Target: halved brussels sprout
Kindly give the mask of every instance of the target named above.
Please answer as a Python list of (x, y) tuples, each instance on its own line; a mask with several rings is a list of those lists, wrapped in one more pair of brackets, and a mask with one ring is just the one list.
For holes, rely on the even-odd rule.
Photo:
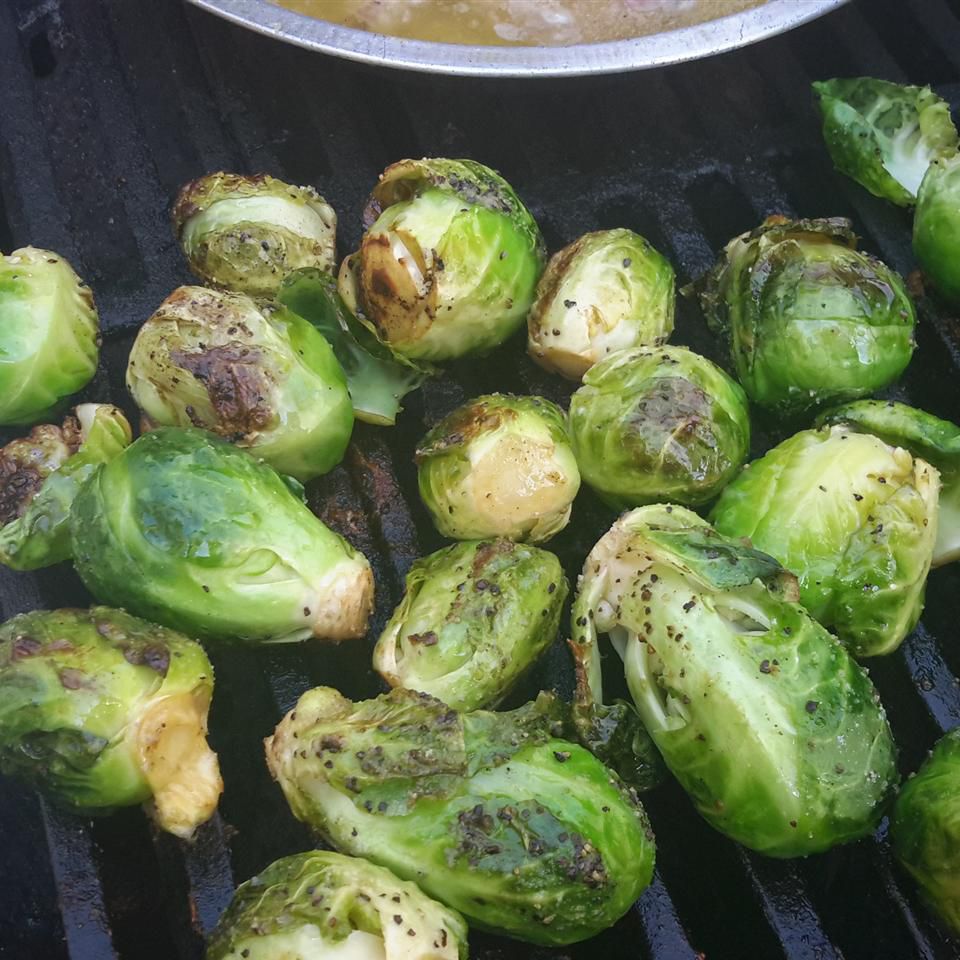
[(675, 292), (673, 267), (642, 236), (622, 228), (588, 233), (552, 257), (538, 285), (537, 296), (528, 317), (528, 353), (541, 367), (578, 381), (590, 367), (613, 352), (636, 346), (657, 346), (667, 341), (673, 329)]
[(723, 535), (749, 539), (753, 546), (770, 554), (799, 577), (800, 601), (811, 615), (833, 631), (855, 656), (872, 656), (893, 652), (919, 620), (936, 537), (939, 475), (928, 463), (869, 434), (852, 432), (843, 425), (797, 433), (748, 466), (722, 493), (710, 520)]
[(848, 220), (840, 218), (793, 221), (774, 215), (757, 228), (731, 240), (714, 269), (695, 285), (709, 327), (725, 341), (734, 369), (751, 402), (782, 415), (794, 416), (816, 407), (866, 396), (892, 383), (905, 370), (914, 349), (915, 310), (900, 277), (883, 263), (855, 249), (857, 240)]
[(955, 934), (960, 934), (960, 726), (943, 736), (919, 770), (904, 785), (895, 803), (890, 822), (890, 833), (894, 855), (918, 883), (925, 900)]
[(913, 225), (913, 251), (924, 273), (946, 300), (955, 305), (960, 304), (960, 198), (960, 154), (935, 160), (930, 164), (919, 190)]
[(825, 141), (836, 168), (862, 185), (874, 195), (904, 206), (914, 205), (921, 182), (931, 160), (957, 152), (960, 142), (951, 118), (949, 105), (927, 87), (908, 86), (870, 78), (861, 77), (814, 82), (813, 88), (819, 100)]
[(266, 742), (268, 764), (296, 815), (342, 852), (363, 857), (415, 882), (429, 895), (464, 914), (471, 926), (550, 946), (577, 942), (601, 932), (622, 916), (652, 879), (655, 845), (637, 796), (585, 749), (559, 737), (561, 705), (548, 696), (509, 713), (478, 712), (459, 714), (428, 695), (398, 688), (373, 700), (353, 703), (331, 688), (322, 687), (306, 692)]
[(429, 371), (397, 357), (369, 330), (359, 322), (338, 293), (336, 279), (318, 269), (307, 268), (288, 274), (278, 294), (278, 300), (314, 326), (330, 344), (345, 374), (355, 417), (360, 420), (377, 425), (393, 425), (401, 408), (400, 402), (406, 394), (420, 386)]
[(817, 424), (840, 424), (846, 430), (872, 434), (888, 444), (905, 448), (916, 457), (925, 460), (939, 471), (941, 484), (938, 503), (935, 546), (931, 566), (936, 567), (960, 558), (960, 427), (921, 410), (893, 401), (864, 400), (841, 406), (821, 416)]
[(280, 472), (305, 482), (331, 470), (343, 457), (352, 432), (353, 411), (344, 374), (328, 342), (307, 321), (279, 304), (257, 303), (243, 294), (221, 292), (201, 287), (181, 287), (174, 291), (140, 329), (131, 351), (126, 376), (127, 388), (151, 425), (207, 428), (263, 459)]
[(459, 543), (417, 561), (407, 575), (405, 595), (377, 642), (373, 657), (374, 668), (392, 685), (422, 691), (442, 700), (455, 710), (470, 710), (496, 706), (556, 638), (568, 585), (557, 557), (546, 551), (502, 539)]
[(99, 321), (91, 290), (60, 255), (47, 250), (25, 247), (0, 258), (0, 425), (22, 425), (33, 424), (55, 415), (63, 400), (84, 387), (94, 377), (99, 357)]
[(79, 404), (60, 426), (48, 425), (34, 427), (28, 437), (12, 441), (0, 450), (0, 563), (17, 570), (32, 570), (70, 559), (69, 512), (79, 488), (101, 463), (109, 461), (132, 441), (131, 428), (122, 412), (111, 404)]
[(84, 813), (142, 803), (161, 828), (185, 839), (214, 814), (222, 787), (217, 758), (206, 743), (207, 715), (213, 690), (213, 670), (201, 646), (183, 635), (110, 608), (96, 607), (89, 610), (38, 611), (17, 616), (0, 626), (0, 769), (47, 791), (68, 806)]
[(875, 826), (897, 778), (894, 743), (879, 699), (867, 676), (845, 649), (796, 602), (796, 580), (771, 557), (718, 534), (694, 513), (679, 506), (651, 505), (624, 514), (588, 555), (573, 610), (572, 647), (578, 666), (578, 707), (603, 702), (599, 635), (607, 634), (624, 665), (627, 684), (640, 716), (668, 765), (703, 817), (715, 828), (750, 848), (774, 857), (804, 856), (868, 834)]
[(750, 429), (746, 398), (741, 387), (711, 361), (683, 347), (664, 346), (657, 348), (640, 347), (621, 351), (592, 367), (570, 401), (570, 427), (576, 459), (585, 482), (607, 503), (622, 509), (667, 498), (694, 506), (712, 499), (734, 475), (749, 453)]
[(385, 868), (329, 851), (311, 851), (278, 859), (253, 878), (241, 884), (209, 940), (205, 960), (379, 960), (468, 960), (467, 928), (462, 916), (426, 896), (414, 883), (402, 881)]
[(551, 538), (568, 524), (581, 478), (570, 442), (565, 414), (554, 404), (540, 397), (495, 394), (476, 398), (448, 415), (428, 433), (415, 452), (420, 494), (440, 533), (455, 540), (503, 537), (519, 541), (541, 542)]
[(215, 436), (194, 429), (162, 428), (141, 437), (88, 480), (77, 495), (70, 518), (73, 555), (77, 571), (95, 597), (203, 638), (261, 641), (291, 641), (314, 637), (338, 640), (363, 636), (372, 603), (373, 579), (367, 560), (321, 522), (270, 467)]
[(313, 187), (291, 185), (265, 174), (250, 176), (220, 171), (199, 178), (182, 187), (172, 210), (174, 231), (193, 272), (207, 284), (255, 296), (268, 297), (275, 294), (286, 274), (300, 267), (317, 267), (332, 273), (334, 266), (337, 217), (333, 209)]
[(471, 160), (424, 159), (400, 161), (385, 169), (371, 195), (364, 214), (365, 233), (358, 252), (345, 259), (340, 272), (341, 294), (348, 305), (359, 304), (355, 311), (394, 352), (411, 359), (440, 362), (491, 350), (519, 330), (533, 301), (536, 285), (545, 263), (545, 250), (538, 226), (508, 183), (490, 168)]

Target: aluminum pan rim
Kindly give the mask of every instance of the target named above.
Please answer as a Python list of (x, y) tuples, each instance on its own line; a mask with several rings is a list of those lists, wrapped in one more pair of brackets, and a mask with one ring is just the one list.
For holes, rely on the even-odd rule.
[(739, 48), (792, 29), (846, 4), (850, 0), (769, 0), (762, 6), (690, 27), (627, 40), (559, 47), (503, 47), (448, 44), (393, 37), (329, 23), (278, 6), (268, 0), (189, 0), (196, 6), (259, 33), (299, 46), (375, 66), (384, 66), (424, 72), (477, 77), (554, 77), (624, 72), (683, 62)]

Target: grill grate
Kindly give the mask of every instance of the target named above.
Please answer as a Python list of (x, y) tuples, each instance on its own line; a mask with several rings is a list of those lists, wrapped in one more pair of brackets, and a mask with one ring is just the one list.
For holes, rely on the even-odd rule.
[[(937, 85), (955, 102), (960, 98), (960, 3), (948, 0), (860, 0), (827, 18), (751, 49), (684, 66), (623, 77), (536, 82), (460, 80), (374, 72), (277, 44), (169, 0), (6, 0), (0, 11), (0, 249), (31, 243), (62, 252), (94, 287), (105, 327), (104, 362), (88, 398), (126, 401), (122, 374), (134, 331), (171, 288), (189, 279), (167, 224), (166, 205), (179, 184), (209, 169), (267, 170), (291, 181), (316, 183), (341, 216), (341, 254), (357, 245), (362, 202), (380, 169), (403, 156), (471, 155), (501, 169), (537, 215), (552, 250), (590, 229), (623, 225), (640, 231), (670, 258), (684, 283), (712, 264), (717, 246), (771, 212), (852, 216), (868, 247), (900, 271), (912, 270), (908, 216), (832, 173), (809, 99), (810, 79), (862, 73)], [(221, 758), (227, 789), (218, 815), (190, 846), (153, 833), (137, 809), (92, 821), (65, 815), (9, 781), (0, 781), (0, 956), (41, 960), (194, 960), (234, 887), (276, 857), (308, 847), (309, 835), (290, 815), (262, 760), (258, 743), (307, 686), (331, 682), (353, 698), (377, 691), (367, 641), (336, 649), (317, 645), (212, 651), (218, 676), (210, 737)], [(660, 960), (756, 957), (802, 960), (956, 958), (960, 952), (932, 923), (889, 856), (884, 825), (874, 839), (801, 862), (777, 862), (746, 853), (709, 829), (674, 784), (646, 797), (660, 852), (656, 881), (626, 918), (596, 941), (559, 951), (531, 949), (477, 934), (472, 954), (479, 959), (608, 957)], [(402, 577), (414, 558), (442, 545), (417, 498), (410, 450), (427, 427), (467, 397), (496, 388), (541, 393), (563, 403), (570, 391), (527, 361), (516, 343), (485, 362), (461, 365), (411, 398), (396, 430), (359, 427), (346, 461), (310, 491), (312, 507), (372, 559), (379, 592), (370, 635), (375, 637), (401, 593)], [(957, 565), (933, 572), (924, 622), (898, 653), (871, 666), (909, 771), (942, 731), (960, 723), (960, 647), (953, 643), (960, 575)], [(923, 311), (917, 359), (893, 394), (944, 416), (958, 417), (959, 321)], [(4, 618), (32, 608), (87, 604), (86, 593), (66, 566), (29, 576), (0, 573), (0, 612)], [(553, 543), (571, 576), (611, 517), (584, 495), (574, 524)], [(695, 305), (681, 301), (675, 339), (709, 355), (714, 352)], [(558, 643), (517, 701), (541, 685), (569, 689), (566, 653)]]

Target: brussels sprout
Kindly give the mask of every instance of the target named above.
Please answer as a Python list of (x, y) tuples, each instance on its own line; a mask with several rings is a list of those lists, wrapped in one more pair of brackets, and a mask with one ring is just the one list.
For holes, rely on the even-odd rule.
[(751, 402), (783, 415), (793, 416), (815, 407), (861, 397), (887, 386), (905, 370), (914, 349), (915, 311), (900, 277), (878, 260), (855, 250), (856, 238), (849, 221), (841, 218), (791, 221), (783, 217), (770, 217), (758, 228), (731, 240), (715, 268), (695, 285), (709, 326), (725, 340), (737, 375)]
[(528, 353), (541, 367), (578, 381), (591, 366), (618, 350), (641, 345), (657, 346), (667, 341), (673, 329), (674, 301), (674, 272), (669, 262), (640, 235), (623, 228), (588, 233), (552, 257), (537, 287), (537, 296), (528, 317)]
[(828, 412), (818, 420), (818, 424), (840, 424), (848, 431), (858, 431), (872, 434), (890, 445), (902, 447), (931, 464), (940, 472), (941, 483), (938, 504), (935, 544), (932, 561), (934, 567), (960, 559), (960, 427), (921, 410), (893, 401), (864, 400), (845, 405)]
[(144, 435), (90, 478), (77, 495), (69, 522), (76, 569), (93, 596), (202, 638), (291, 641), (313, 636), (337, 640), (363, 636), (372, 603), (373, 579), (367, 560), (317, 519), (271, 468), (212, 435), (193, 429), (165, 428)]
[(414, 360), (443, 361), (491, 350), (522, 327), (545, 262), (544, 244), (536, 223), (508, 183), (494, 171), (472, 160), (425, 159), (399, 161), (386, 169), (370, 197), (364, 215), (365, 232), (358, 252), (345, 260), (340, 273), (341, 292), (346, 303), (359, 302), (360, 316), (394, 352)]
[(771, 557), (719, 535), (692, 512), (678, 506), (650, 505), (623, 515), (595, 546), (586, 561), (573, 611), (573, 648), (578, 665), (578, 705), (603, 702), (598, 634), (607, 634), (624, 663), (626, 681), (637, 710), (667, 764), (703, 817), (716, 829), (752, 849), (774, 857), (804, 856), (871, 832), (896, 781), (895, 748), (882, 706), (867, 676), (841, 645), (796, 602), (796, 580)]
[(79, 488), (101, 463), (109, 461), (130, 443), (132, 436), (129, 424), (121, 411), (110, 404), (83, 404), (77, 406), (61, 427), (46, 425), (34, 427), (28, 437), (12, 441), (0, 450), (0, 563), (17, 570), (32, 570), (70, 559), (69, 511)]
[(193, 272), (206, 283), (253, 296), (273, 297), (287, 273), (300, 267), (314, 267), (333, 272), (337, 218), (333, 209), (312, 187), (291, 185), (263, 173), (254, 177), (217, 171), (186, 184), (181, 190), (172, 210), (174, 231)]
[(280, 304), (258, 304), (243, 294), (225, 293), (199, 287), (179, 287), (141, 327), (131, 351), (126, 375), (127, 387), (151, 426), (195, 426), (211, 430), (263, 459), (278, 471), (306, 482), (332, 469), (343, 457), (351, 435), (353, 412), (344, 374), (329, 344), (308, 322)]
[(955, 305), (960, 304), (960, 199), (960, 154), (951, 157), (934, 160), (930, 165), (919, 190), (913, 225), (913, 251), (923, 271), (943, 297)]
[(441, 699), (456, 711), (496, 706), (555, 639), (568, 586), (558, 559), (548, 552), (504, 539), (458, 543), (415, 562), (406, 579), (406, 593), (376, 644), (373, 656), (374, 667), (390, 685), (419, 690)]
[(747, 403), (742, 388), (709, 360), (679, 346), (623, 350), (592, 367), (570, 401), (570, 427), (574, 451), (585, 482), (604, 500), (619, 509), (667, 498), (694, 506), (713, 498), (735, 473), (749, 454), (750, 432)]
[(283, 789), (293, 812), (341, 851), (369, 859), (416, 883), (429, 895), (464, 914), (470, 925), (547, 946), (573, 943), (601, 932), (621, 917), (651, 880), (654, 857), (653, 837), (637, 797), (585, 749), (558, 737), (560, 705), (547, 695), (511, 713), (457, 713), (429, 695), (401, 689), (355, 704), (331, 688), (317, 688), (304, 694), (266, 742), (268, 765)]
[(241, 957), (251, 960), (468, 960), (466, 925), (460, 915), (426, 896), (415, 884), (399, 880), (391, 871), (367, 862), (328, 851), (311, 851), (278, 859), (253, 878), (241, 885), (210, 938), (205, 960), (234, 960)]
[(396, 357), (350, 311), (337, 291), (337, 282), (332, 276), (313, 268), (306, 268), (289, 274), (278, 293), (278, 300), (312, 324), (330, 344), (345, 374), (356, 418), (376, 425), (393, 425), (401, 408), (400, 402), (406, 394), (418, 387), (428, 375), (428, 371)]
[(428, 433), (416, 451), (420, 494), (441, 534), (454, 539), (477, 539), (502, 536), (519, 541), (541, 542), (551, 538), (568, 524), (581, 476), (572, 450), (565, 415), (557, 405), (539, 397), (494, 394), (474, 399), (447, 416)]
[(751, 464), (723, 492), (711, 515), (711, 522), (722, 535), (749, 538), (753, 546), (772, 555), (798, 576), (801, 604), (859, 657), (892, 653), (915, 626), (922, 611), (925, 585), (936, 539), (939, 474), (930, 464), (869, 434), (852, 433), (843, 426), (799, 432)]
[(33, 424), (55, 415), (63, 400), (83, 387), (93, 378), (99, 358), (99, 323), (92, 292), (61, 256), (46, 250), (26, 246), (0, 258), (0, 425), (20, 425)]
[(213, 670), (200, 644), (182, 635), (111, 608), (95, 607), (89, 610), (38, 611), (17, 616), (0, 626), (0, 770), (35, 785), (75, 810), (89, 812), (142, 803), (161, 828), (185, 839), (214, 814), (222, 787), (217, 758), (206, 742), (207, 715), (213, 689)]
[(817, 82), (813, 84), (823, 119), (824, 139), (836, 168), (862, 185), (874, 195), (905, 207), (914, 204), (921, 181), (932, 159), (955, 153), (960, 143), (950, 115), (950, 106), (927, 87), (907, 86), (876, 79), (860, 77)]
[(960, 934), (960, 726), (942, 737), (918, 772), (905, 783), (894, 805), (890, 823), (890, 833), (894, 855), (919, 884), (925, 900), (955, 933)]

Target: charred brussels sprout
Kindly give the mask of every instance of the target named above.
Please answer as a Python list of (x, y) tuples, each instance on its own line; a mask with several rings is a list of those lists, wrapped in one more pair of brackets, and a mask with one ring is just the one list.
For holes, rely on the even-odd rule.
[(936, 536), (932, 562), (934, 567), (960, 559), (960, 427), (923, 411), (898, 402), (866, 400), (845, 405), (828, 412), (817, 422), (842, 425), (846, 430), (872, 434), (888, 444), (905, 448), (917, 458), (922, 458), (939, 471), (941, 482), (937, 513)]
[(772, 555), (798, 577), (801, 603), (857, 656), (871, 656), (893, 652), (919, 620), (936, 536), (939, 475), (928, 463), (869, 434), (856, 434), (841, 426), (798, 433), (752, 463), (724, 490), (710, 517), (717, 530), (728, 536), (749, 538), (753, 546)]
[(291, 185), (264, 174), (253, 176), (216, 172), (190, 182), (181, 189), (172, 211), (174, 231), (193, 272), (207, 284), (266, 298), (275, 294), (287, 273), (300, 267), (316, 267), (328, 271), (334, 270), (337, 215), (313, 187)]
[(913, 225), (913, 250), (917, 260), (940, 294), (954, 305), (960, 304), (960, 154), (932, 161), (920, 187)]
[(454, 539), (477, 539), (502, 536), (519, 541), (542, 542), (566, 527), (580, 483), (580, 475), (570, 443), (565, 414), (559, 407), (543, 398), (494, 394), (475, 399), (451, 413), (428, 433), (416, 451), (420, 495), (441, 534)]
[(915, 203), (921, 181), (932, 159), (955, 153), (959, 145), (957, 132), (951, 120), (949, 105), (927, 87), (907, 86), (870, 78), (836, 79), (814, 83), (813, 88), (819, 99), (825, 141), (836, 168), (862, 185), (874, 195), (906, 207)]
[(356, 302), (361, 314), (392, 351), (411, 359), (440, 362), (492, 350), (523, 326), (545, 259), (544, 245), (536, 223), (508, 183), (494, 171), (472, 160), (425, 159), (400, 161), (387, 168), (370, 197), (364, 216), (365, 233), (359, 251), (345, 260), (340, 273), (341, 291), (347, 304)]
[(184, 636), (114, 609), (95, 607), (89, 610), (40, 611), (19, 615), (0, 626), (0, 769), (49, 792), (68, 807), (87, 812), (142, 803), (161, 828), (185, 839), (214, 813), (222, 787), (217, 758), (206, 743), (207, 715), (213, 689), (213, 670), (201, 646)]
[(940, 740), (918, 772), (905, 783), (893, 808), (890, 830), (894, 855), (919, 884), (925, 900), (955, 934), (960, 934), (960, 728), (954, 728)]
[(406, 593), (374, 648), (374, 668), (392, 685), (428, 692), (458, 711), (495, 706), (555, 639), (568, 586), (558, 559), (549, 552), (503, 539), (455, 544), (416, 562), (406, 578)]
[(856, 250), (856, 237), (849, 222), (841, 218), (791, 221), (781, 217), (770, 217), (758, 228), (731, 240), (715, 268), (696, 285), (708, 325), (725, 340), (736, 374), (752, 403), (789, 417), (826, 404), (855, 399), (887, 386), (905, 370), (914, 349), (915, 310), (900, 277), (878, 260)]
[(109, 461), (131, 442), (132, 436), (129, 424), (120, 410), (110, 404), (81, 404), (65, 419), (61, 427), (44, 425), (33, 428), (28, 437), (12, 441), (0, 450), (0, 562), (16, 570), (32, 570), (70, 559), (69, 512), (79, 488), (101, 463)]
[(277, 470), (305, 482), (330, 470), (342, 459), (352, 432), (353, 412), (344, 374), (329, 344), (307, 321), (279, 304), (258, 304), (243, 294), (224, 293), (200, 287), (180, 287), (169, 296), (141, 328), (131, 351), (127, 371), (127, 386), (151, 426), (195, 426), (211, 430), (266, 461)]
[(578, 707), (603, 701), (598, 636), (607, 634), (623, 662), (627, 684), (641, 718), (674, 775), (710, 825), (753, 850), (775, 857), (803, 856), (870, 833), (897, 778), (893, 742), (882, 706), (867, 676), (841, 645), (796, 602), (796, 580), (771, 557), (717, 534), (704, 521), (683, 507), (652, 505), (624, 514), (594, 548), (585, 564), (574, 609), (572, 646), (578, 665)]
[(198, 430), (162, 428), (141, 437), (86, 481), (75, 501), (70, 520), (73, 553), (77, 571), (94, 596), (202, 638), (291, 641), (311, 636), (339, 640), (363, 635), (373, 598), (372, 574), (366, 559), (320, 522), (271, 468), (218, 438)]
[(528, 353), (541, 367), (579, 381), (587, 370), (614, 351), (636, 346), (658, 346), (668, 339), (673, 329), (675, 289), (673, 267), (642, 236), (623, 228), (588, 233), (552, 257), (537, 288), (537, 296), (528, 318)]
[(422, 383), (429, 373), (410, 362), (399, 359), (364, 326), (357, 319), (341, 298), (334, 278), (318, 269), (302, 269), (287, 276), (278, 294), (278, 300), (313, 325), (329, 343), (345, 374), (355, 416), (362, 421), (378, 425), (394, 425), (403, 397)]
[(585, 481), (607, 503), (620, 508), (668, 499), (696, 506), (713, 498), (731, 478), (749, 453), (750, 431), (746, 399), (740, 386), (710, 361), (684, 348), (667, 346), (656, 348), (639, 347), (619, 352), (591, 368), (570, 402), (570, 427), (575, 455)]
[(551, 946), (581, 941), (609, 927), (625, 912), (651, 880), (655, 850), (646, 817), (635, 796), (588, 751), (559, 737), (558, 704), (546, 695), (518, 710), (500, 714), (479, 711), (460, 715), (429, 695), (398, 688), (374, 700), (353, 703), (331, 688), (318, 688), (304, 694), (266, 742), (268, 763), (295, 814), (341, 851), (373, 861), (418, 884), (429, 895), (462, 912), (472, 926)]
[(32, 424), (54, 415), (63, 400), (83, 387), (93, 378), (99, 358), (99, 321), (91, 291), (61, 256), (46, 250), (26, 246), (0, 258), (0, 425), (19, 425)]
[(459, 914), (430, 899), (413, 883), (401, 881), (388, 870), (361, 860), (326, 851), (312, 851), (282, 858), (239, 887), (208, 943), (206, 960), (374, 960), (468, 960), (466, 925)]

